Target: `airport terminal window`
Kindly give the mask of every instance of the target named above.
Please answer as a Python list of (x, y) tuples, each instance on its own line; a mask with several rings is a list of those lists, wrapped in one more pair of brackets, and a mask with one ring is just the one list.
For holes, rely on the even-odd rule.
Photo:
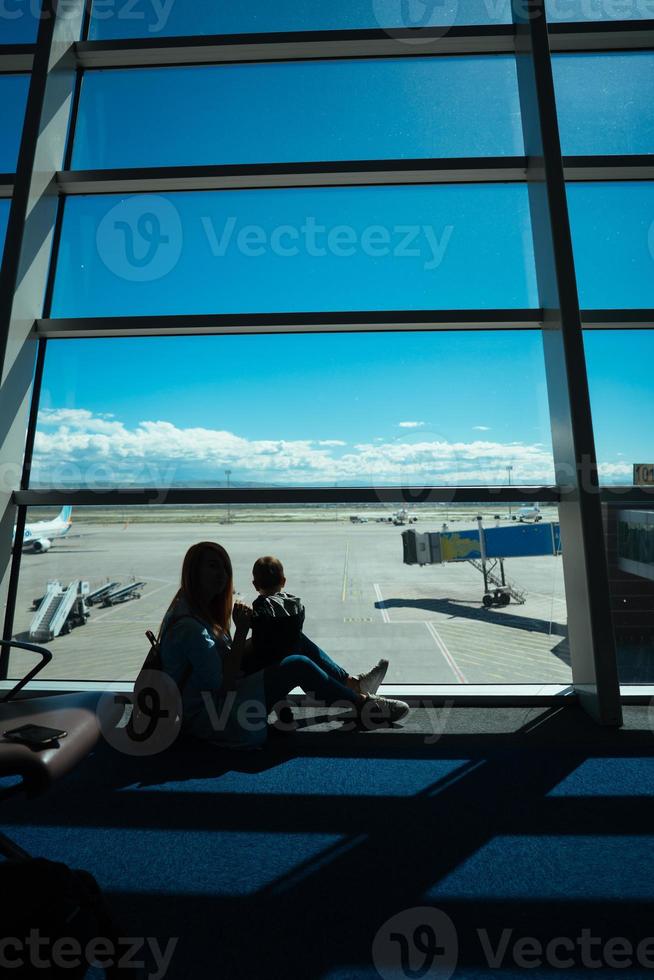
[(82, 196), (66, 201), (53, 307), (54, 317), (117, 315), (427, 309), (524, 308), (537, 306), (533, 253), (526, 186), (517, 184), (360, 187), (227, 191), (115, 197)]
[[(557, 508), (546, 504), (413, 504), (231, 506), (165, 506), (166, 487), (475, 485), (488, 491), (506, 482), (544, 484), (554, 481), (541, 338), (538, 331), (380, 333), (367, 334), (150, 338), (49, 341), (30, 487), (161, 487), (162, 499), (151, 506), (29, 509), (13, 635), (48, 643), (56, 656), (45, 677), (70, 680), (131, 681), (144, 657), (144, 628), (156, 627), (178, 583), (181, 559), (190, 542), (209, 537), (223, 541), (233, 555), (238, 591), (250, 599), (250, 564), (263, 551), (280, 554), (292, 589), (306, 599), (310, 634), (356, 673), (386, 651), (393, 654), (392, 683), (571, 683)], [(539, 308), (526, 184), (471, 184), (346, 187), (69, 197), (66, 203), (51, 316), (76, 317), (433, 309), (534, 309)], [(97, 71), (84, 75), (74, 168), (521, 154), (523, 150), (512, 56), (376, 59)], [(94, 5), (90, 38), (164, 38), (178, 35), (395, 28), (510, 22), (509, 0), (399, 5), (396, 0), (217, 4), (204, 0), (164, 4)], [(654, 308), (653, 181), (571, 184), (568, 193), (581, 307)], [(568, 154), (651, 153), (652, 52), (554, 55), (563, 151)], [(626, 483), (631, 457), (648, 451), (642, 418), (651, 417), (649, 335), (630, 331), (585, 337), (602, 484)], [(621, 589), (619, 520), (605, 507), (606, 541), (622, 681), (649, 681), (654, 596), (640, 586)], [(551, 21), (641, 17), (645, 0), (547, 0)], [(25, 103), (3, 99), (7, 171)], [(28, 20), (0, 20), (0, 41), (15, 41)], [(407, 529), (431, 536), (414, 540), (415, 557), (401, 537)], [(12, 656), (10, 676), (22, 673), (21, 655)], [(0, 201), (0, 232), (4, 232), (9, 203)], [(493, 565), (482, 566), (480, 532)], [(578, 100), (593, 87), (591, 104)], [(166, 117), (151, 113), (165, 103)]]
[[(515, 60), (513, 56), (452, 57), (303, 62), (88, 72), (84, 75), (72, 167), (80, 169), (103, 168), (400, 158), (523, 155)], [(169, 138), (173, 126), (177, 137)]]
[(390, 486), (542, 484), (554, 483), (554, 476), (541, 335), (537, 330), (210, 336), (48, 341), (32, 469), (31, 487), (224, 486), (228, 470), (232, 486)]
[(652, 449), (651, 421), (654, 416), (654, 388), (652, 384), (651, 366), (654, 361), (654, 330), (613, 330), (585, 331), (584, 338), (600, 482), (606, 485), (616, 484), (629, 485), (633, 480), (633, 463), (651, 463)]
[[(147, 647), (143, 630), (155, 629), (177, 588), (182, 558), (189, 544), (205, 539), (220, 541), (229, 551), (235, 569), (235, 586), (242, 598), (252, 600), (251, 567), (262, 553), (273, 553), (284, 561), (288, 590), (302, 597), (308, 612), (304, 631), (355, 674), (385, 655), (391, 660), (387, 684), (570, 683), (565, 600), (556, 526), (557, 507), (541, 505), (536, 524), (531, 513), (520, 521), (521, 505), (413, 505), (398, 523), (398, 505), (380, 504), (356, 508), (345, 506), (118, 507), (74, 508), (71, 515), (53, 509), (28, 511), (29, 550), (23, 555), (13, 636), (46, 643), (54, 658), (42, 675), (45, 680), (133, 681)], [(481, 514), (489, 548), (520, 556), (506, 559), (504, 572), (510, 602), (484, 606), (484, 576), (463, 556), (479, 557), (477, 514)], [(438, 532), (445, 564), (404, 564), (401, 522), (410, 520), (413, 530)], [(19, 676), (27, 664), (22, 654), (11, 654), (10, 676)], [(487, 569), (499, 579), (501, 569)]]
[(21, 135), (29, 82), (29, 75), (0, 74), (0, 132), (3, 136), (0, 140), (0, 173), (11, 173), (15, 171)]
[(639, 308), (654, 307), (654, 196), (654, 182), (625, 181), (613, 183), (607, 182), (568, 184), (567, 191), (580, 303), (582, 309)]
[(615, 154), (644, 154), (654, 152), (654, 113), (650, 110), (654, 100), (654, 52), (650, 51), (555, 54), (552, 58), (562, 150), (565, 155)]
[(110, 39), (140, 37), (163, 37), (206, 34), (246, 34), (253, 33), (423, 27), (459, 24), (509, 23), (511, 18), (509, 0), (500, 0), (492, 4), (479, 0), (446, 0), (434, 5), (427, 4), (405, 5), (389, 0), (333, 0), (329, 3), (286, 0), (273, 4), (266, 0), (253, 0), (246, 4), (217, 3), (213, 0), (182, 0), (172, 4), (153, 4), (147, 0), (137, 0), (129, 4), (120, 0), (111, 6), (104, 1), (93, 6), (88, 35), (92, 39)]

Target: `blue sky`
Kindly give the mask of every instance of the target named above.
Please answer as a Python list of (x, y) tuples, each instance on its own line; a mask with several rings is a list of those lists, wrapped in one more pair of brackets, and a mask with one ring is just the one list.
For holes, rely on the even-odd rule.
[[(48, 344), (35, 463), (36, 479), (104, 485), (109, 481), (165, 484), (211, 480), (221, 484), (229, 467), (234, 481), (321, 484), (504, 483), (511, 464), (513, 482), (548, 482), (552, 480), (549, 423), (540, 333), (531, 331), (516, 333), (468, 332), (177, 338), (61, 341)], [(604, 483), (630, 482), (632, 462), (648, 461), (653, 454), (649, 422), (654, 412), (650, 367), (654, 356), (654, 338), (649, 331), (589, 332), (586, 341), (598, 454)]]
[[(53, 482), (221, 482), (228, 467), (234, 480), (281, 483), (501, 483), (511, 465), (514, 482), (549, 482), (553, 476), (541, 339), (535, 332), (173, 338), (58, 342), (49, 344), (35, 460), (35, 477)], [(335, 188), (75, 198), (67, 202), (53, 308), (54, 316), (399, 309), (518, 308), (538, 306), (526, 188), (518, 184)], [(89, 73), (84, 82), (74, 163), (77, 168), (295, 160), (519, 154), (522, 150), (514, 60), (503, 56), (253, 66)], [(654, 307), (654, 183), (571, 184), (568, 193), (581, 305), (586, 308)], [(554, 65), (563, 150), (568, 153), (654, 153), (654, 54), (556, 55)], [(598, 453), (605, 482), (629, 482), (631, 462), (654, 460), (648, 422), (654, 409), (651, 333), (589, 333), (586, 343)], [(257, 0), (248, 5), (175, 4), (166, 30), (266, 30), (274, 7)], [(296, 27), (370, 26), (371, 4), (286, 2), (274, 6), (275, 24)], [(0, 172), (15, 166), (27, 77), (0, 76)], [(398, 4), (382, 0), (374, 8), (387, 24), (401, 23)], [(136, 20), (113, 18), (104, 27), (133, 34)], [(488, 2), (476, 0), (458, 5), (460, 22)], [(9, 202), (0, 200), (0, 239), (4, 234)]]

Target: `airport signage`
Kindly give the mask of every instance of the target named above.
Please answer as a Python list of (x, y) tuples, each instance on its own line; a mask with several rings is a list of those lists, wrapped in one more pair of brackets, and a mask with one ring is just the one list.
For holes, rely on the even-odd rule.
[(654, 464), (641, 464), (633, 464), (633, 486), (654, 485)]

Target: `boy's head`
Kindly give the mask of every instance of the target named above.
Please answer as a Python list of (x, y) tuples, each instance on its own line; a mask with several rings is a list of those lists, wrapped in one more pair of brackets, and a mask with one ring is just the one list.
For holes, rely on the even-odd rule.
[(286, 580), (282, 563), (276, 558), (272, 556), (265, 556), (257, 559), (253, 567), (253, 585), (258, 592), (265, 593), (274, 593), (281, 590), (285, 584)]

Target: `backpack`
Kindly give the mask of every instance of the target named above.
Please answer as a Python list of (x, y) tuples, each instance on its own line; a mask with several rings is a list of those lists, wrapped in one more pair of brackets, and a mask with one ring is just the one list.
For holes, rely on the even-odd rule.
[[(119, 932), (95, 878), (88, 871), (74, 870), (63, 863), (32, 857), (19, 860), (8, 860), (0, 863), (0, 888), (7, 901), (2, 924), (3, 936), (15, 937), (6, 954), (16, 964), (6, 973), (20, 980), (32, 980), (36, 975), (46, 980), (83, 980), (90, 967), (84, 955), (94, 940), (101, 938), (115, 950), (120, 946)], [(41, 937), (40, 960), (45, 965), (36, 967), (26, 941), (34, 930)], [(56, 954), (56, 941), (74, 942), (80, 955), (60, 960)], [(105, 977), (118, 977), (115, 956), (113, 966), (106, 969)]]
[[(174, 706), (169, 703), (176, 693), (180, 697), (192, 673), (193, 666), (189, 663), (178, 685), (169, 676), (162, 667), (160, 643), (151, 630), (146, 630), (146, 636), (150, 643), (150, 648), (134, 682), (133, 694), (131, 699), (132, 709), (126, 730), (131, 740), (137, 742), (147, 740), (152, 733), (152, 726), (162, 714), (162, 707), (165, 703), (165, 710), (171, 710)], [(172, 618), (165, 626), (165, 632), (184, 618), (192, 618), (205, 625), (198, 617), (189, 612)]]

